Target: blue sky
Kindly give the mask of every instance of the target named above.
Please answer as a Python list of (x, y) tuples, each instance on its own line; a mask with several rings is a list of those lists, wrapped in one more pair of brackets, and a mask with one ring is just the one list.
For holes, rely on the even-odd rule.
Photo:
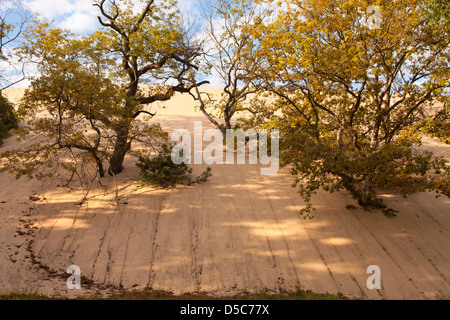
[[(93, 5), (93, 0), (20, 0), (23, 6), (33, 13), (48, 21), (52, 21), (52, 26), (69, 30), (76, 34), (82, 35), (94, 32), (100, 27), (97, 17), (99, 14), (99, 8)], [(213, 2), (215, 0), (178, 0), (178, 6), (182, 14), (195, 19), (196, 23), (202, 22), (201, 14), (202, 10), (200, 3), (209, 1)], [(15, 79), (21, 78), (21, 72), (17, 72), (21, 69), (21, 64), (17, 63), (14, 71), (14, 64), (6, 65), (4, 61), (0, 61), (0, 67), (4, 75), (7, 71), (13, 75), (8, 75), (9, 83), (14, 82)], [(210, 82), (210, 86), (222, 86), (222, 82), (219, 76), (214, 73), (205, 77)], [(7, 7), (17, 3), (17, 0), (0, 0), (0, 10), (3, 10)], [(34, 65), (26, 65), (26, 71), (27, 75), (33, 75), (36, 73)], [(13, 87), (27, 87), (30, 83), (28, 79), (19, 83)], [(16, 45), (10, 44), (6, 50), (11, 50)], [(8, 83), (0, 80), (0, 88)], [(156, 5), (166, 0), (155, 0)], [(14, 61), (14, 56), (9, 61)], [(18, 41), (14, 42), (17, 46)]]
[[(32, 11), (49, 20), (54, 20), (54, 25), (61, 28), (68, 29), (75, 33), (88, 33), (96, 30), (99, 26), (97, 18), (99, 8), (92, 6), (93, 0), (22, 0), (23, 4)], [(183, 13), (189, 14), (194, 16), (199, 14), (199, 0), (180, 0), (178, 5)]]
[[(53, 21), (52, 26), (67, 29), (77, 34), (87, 34), (96, 31), (100, 25), (97, 18), (99, 11), (98, 7), (93, 6), (93, 0), (21, 0), (22, 5), (33, 13), (49, 21)], [(201, 14), (202, 10), (200, 5), (200, 1), (213, 1), (211, 0), (178, 0), (178, 6), (183, 14), (194, 18), (197, 22), (201, 21)], [(17, 0), (0, 0), (0, 10), (5, 10), (5, 8), (17, 2)], [(221, 85), (221, 81), (214, 74), (207, 77), (212, 86)], [(8, 70), (14, 75), (14, 70), (10, 68), (14, 65), (4, 66), (0, 60), (0, 67), (3, 71)], [(24, 87), (29, 86), (29, 81), (25, 80), (14, 86)], [(34, 74), (33, 66), (27, 66), (28, 74)], [(22, 77), (20, 75), (8, 77), (12, 80)], [(10, 44), (7, 49), (12, 49), (15, 44)], [(156, 5), (157, 3), (165, 0), (156, 0)], [(2, 85), (5, 83), (0, 83)]]

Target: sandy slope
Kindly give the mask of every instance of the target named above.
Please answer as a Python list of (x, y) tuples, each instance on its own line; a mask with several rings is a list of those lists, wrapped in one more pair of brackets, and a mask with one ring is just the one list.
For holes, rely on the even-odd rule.
[[(320, 292), (342, 293), (349, 296), (370, 299), (432, 299), (450, 295), (450, 199), (429, 193), (416, 194), (406, 198), (388, 194), (383, 195), (389, 206), (400, 211), (396, 218), (388, 218), (378, 211), (348, 210), (345, 205), (356, 203), (344, 193), (320, 193), (313, 199), (317, 210), (313, 220), (303, 220), (297, 213), (304, 204), (291, 186), (293, 178), (285, 168), (274, 176), (260, 176), (260, 165), (212, 165), (213, 177), (205, 184), (168, 190), (140, 187), (133, 181), (139, 174), (131, 159), (127, 159), (126, 170), (118, 178), (119, 199), (115, 198), (114, 181), (109, 176), (102, 180), (106, 188), (94, 190), (85, 204), (76, 206), (81, 194), (57, 187), (57, 179), (41, 181), (17, 180), (7, 174), (0, 174), (0, 292), (15, 290), (39, 291), (44, 293), (79, 294), (108, 286), (141, 289), (147, 287), (180, 293), (185, 292), (205, 292), (216, 295), (225, 295), (267, 288), (273, 290), (302, 288)], [(168, 130), (193, 127), (193, 121), (202, 119), (205, 130), (209, 125), (202, 115), (193, 111), (191, 98), (179, 95), (169, 103), (159, 105), (157, 120)], [(95, 283), (90, 290), (85, 286), (78, 293), (65, 289), (65, 269), (72, 264), (80, 266), (82, 275)], [(376, 264), (381, 268), (382, 290), (368, 290), (366, 268)], [(450, 147), (432, 139), (427, 139), (424, 147), (450, 159)], [(7, 140), (1, 151), (17, 144), (13, 138)], [(206, 165), (195, 165), (194, 174), (205, 169)], [(28, 196), (38, 196), (40, 201), (32, 201)], [(20, 95), (19, 89), (9, 95)]]

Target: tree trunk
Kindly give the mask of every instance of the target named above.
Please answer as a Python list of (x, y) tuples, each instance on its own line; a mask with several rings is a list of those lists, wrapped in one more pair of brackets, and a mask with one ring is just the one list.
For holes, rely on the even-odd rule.
[(232, 129), (231, 118), (231, 116), (227, 113), (225, 113), (224, 122), (225, 120), (225, 125), (227, 129)]
[(100, 177), (103, 178), (105, 174), (105, 172), (102, 161), (101, 160), (94, 151), (92, 154), (95, 161), (97, 165), (97, 170), (99, 174)]
[[(131, 126), (131, 106), (128, 101), (125, 105), (125, 110), (130, 112), (123, 119), (122, 123), (116, 131), (117, 139), (114, 148), (113, 153), (110, 159), (110, 166), (108, 172), (108, 174), (112, 176), (121, 173), (123, 170), (123, 163), (125, 156), (131, 148), (131, 144), (128, 140), (129, 136), (129, 130)], [(128, 86), (126, 94), (128, 99), (132, 99), (136, 96), (138, 88), (138, 81), (131, 78), (131, 82)]]
[(370, 180), (368, 176), (366, 176), (364, 183), (364, 197), (363, 201), (366, 207), (368, 205), (372, 202), (372, 200), (370, 192), (371, 191), (370, 184)]
[(124, 158), (129, 149), (128, 148), (128, 129), (124, 128), (117, 133), (117, 139), (115, 144), (113, 153), (110, 159), (110, 166), (108, 172), (109, 175), (115, 175), (121, 173), (123, 169), (123, 164)]
[(341, 176), (344, 188), (352, 194), (352, 195), (357, 201), (360, 206), (365, 207), (370, 206), (373, 202), (373, 200), (370, 191), (370, 181), (369, 177), (366, 177), (364, 183), (364, 188), (362, 191), (358, 190), (359, 189), (355, 187), (355, 181), (353, 181), (347, 177), (343, 177)]

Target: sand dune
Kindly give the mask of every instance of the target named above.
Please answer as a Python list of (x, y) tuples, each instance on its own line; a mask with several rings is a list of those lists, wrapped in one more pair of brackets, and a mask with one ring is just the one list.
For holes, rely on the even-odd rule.
[[(300, 287), (320, 293), (328, 292), (366, 299), (433, 299), (450, 296), (450, 199), (430, 193), (413, 194), (407, 198), (390, 194), (383, 194), (387, 204), (400, 212), (397, 217), (388, 218), (379, 211), (350, 210), (345, 207), (356, 202), (344, 192), (332, 194), (320, 191), (312, 200), (317, 210), (313, 220), (304, 220), (297, 212), (305, 205), (291, 185), (293, 178), (287, 169), (281, 169), (276, 176), (263, 176), (259, 174), (260, 165), (212, 165), (213, 176), (204, 184), (167, 190), (138, 186), (135, 181), (139, 173), (131, 158), (127, 158), (125, 171), (117, 178), (118, 200), (113, 179), (106, 176), (101, 182), (107, 187), (94, 189), (86, 203), (76, 206), (81, 194), (58, 186), (58, 177), (39, 181), (23, 179), (17, 180), (6, 172), (0, 175), (0, 292), (23, 290), (37, 291), (48, 294), (78, 295), (109, 287), (131, 289), (152, 288), (176, 293), (205, 292), (214, 295), (228, 295), (265, 289), (277, 291)], [(202, 120), (204, 129), (210, 127), (205, 118), (193, 109), (194, 102), (188, 95), (177, 95), (172, 101), (153, 107), (159, 112), (155, 118), (168, 131), (181, 128), (193, 129), (194, 120)], [(80, 266), (83, 279), (93, 281), (92, 289), (69, 291), (66, 287), (66, 268), (72, 264)], [(367, 289), (367, 268), (376, 264), (381, 268), (382, 289)], [(432, 139), (425, 139), (424, 147), (450, 159), (450, 147)], [(19, 145), (14, 138), (8, 138), (1, 150)], [(12, 99), (20, 96), (21, 90), (15, 89), (6, 93)], [(194, 174), (203, 171), (207, 165), (194, 165)]]

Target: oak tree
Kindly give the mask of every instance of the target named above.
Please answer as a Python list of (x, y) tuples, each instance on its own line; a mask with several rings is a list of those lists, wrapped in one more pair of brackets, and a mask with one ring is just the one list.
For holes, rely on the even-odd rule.
[[(194, 88), (207, 82), (197, 83), (192, 77), (190, 71), (198, 68), (195, 64), (196, 59), (201, 51), (201, 46), (192, 41), (184, 29), (180, 14), (176, 9), (176, 1), (172, 0), (157, 3), (153, 0), (141, 1), (123, 1), (122, 5), (115, 1), (101, 0), (95, 4), (99, 9), (101, 14), (98, 18), (100, 24), (108, 30), (107, 34), (110, 44), (110, 50), (117, 54), (118, 68), (118, 75), (125, 84), (125, 91), (126, 99), (120, 121), (115, 129), (117, 135), (113, 153), (109, 161), (110, 163), (109, 174), (117, 174), (121, 172), (123, 160), (131, 142), (129, 129), (132, 121), (141, 114), (146, 112), (140, 107), (154, 102), (169, 100), (176, 92), (188, 93)], [(138, 89), (140, 84), (156, 84), (154, 80), (159, 80), (160, 87), (146, 94), (141, 93)], [(136, 9), (140, 3), (142, 8), (140, 13), (136, 14)], [(176, 84), (167, 84), (170, 79)]]
[[(45, 139), (24, 149), (9, 151), (2, 155), (10, 160), (4, 168), (19, 175), (42, 176), (54, 173), (53, 166), (62, 165), (74, 173), (81, 162), (95, 164), (97, 173), (102, 177), (107, 171), (111, 176), (123, 171), (123, 162), (126, 154), (131, 152), (133, 142), (139, 142), (148, 145), (166, 136), (157, 124), (150, 125), (142, 122), (142, 116), (154, 116), (146, 106), (154, 102), (168, 100), (177, 92), (186, 93), (199, 84), (191, 76), (190, 71), (197, 68), (195, 61), (200, 51), (200, 45), (192, 42), (185, 30), (175, 1), (160, 3), (153, 1), (102, 1), (94, 2), (99, 10), (100, 31), (81, 37), (64, 30), (53, 28), (47, 23), (36, 23), (27, 34), (27, 43), (21, 48), (22, 56), (37, 61), (39, 74), (33, 81), (20, 106), (20, 116), (30, 122), (20, 130), (21, 136), (31, 133), (43, 135)], [(104, 169), (105, 164), (109, 164), (109, 170)], [(140, 85), (150, 85), (143, 89)]]
[[(435, 26), (426, 23), (424, 0), (355, 1), (311, 0), (297, 1), (291, 0), (280, 8), (274, 22), (260, 26), (252, 32), (259, 42), (259, 55), (265, 57), (260, 69), (254, 76), (265, 79), (266, 89), (279, 97), (275, 110), (282, 110), (282, 115), (273, 116), (272, 125), (282, 129), (281, 154), (283, 163), (292, 165), (300, 192), (308, 204), (304, 212), (311, 209), (310, 196), (320, 188), (330, 191), (346, 188), (362, 206), (381, 205), (376, 196), (380, 189), (389, 188), (402, 192), (425, 190), (440, 190), (449, 193), (449, 175), (447, 163), (427, 152), (416, 152), (412, 146), (420, 144), (420, 136), (415, 125), (434, 112), (433, 102), (449, 88), (450, 71), (449, 64), (450, 55), (448, 34), (436, 32)], [(374, 11), (367, 8), (374, 4), (379, 6), (381, 16), (374, 17)], [(381, 19), (379, 25), (368, 23), (373, 18)]]
[(445, 32), (450, 33), (450, 2), (443, 0), (427, 0), (427, 14), (426, 16), (428, 20), (427, 21), (435, 26), (437, 32)]

